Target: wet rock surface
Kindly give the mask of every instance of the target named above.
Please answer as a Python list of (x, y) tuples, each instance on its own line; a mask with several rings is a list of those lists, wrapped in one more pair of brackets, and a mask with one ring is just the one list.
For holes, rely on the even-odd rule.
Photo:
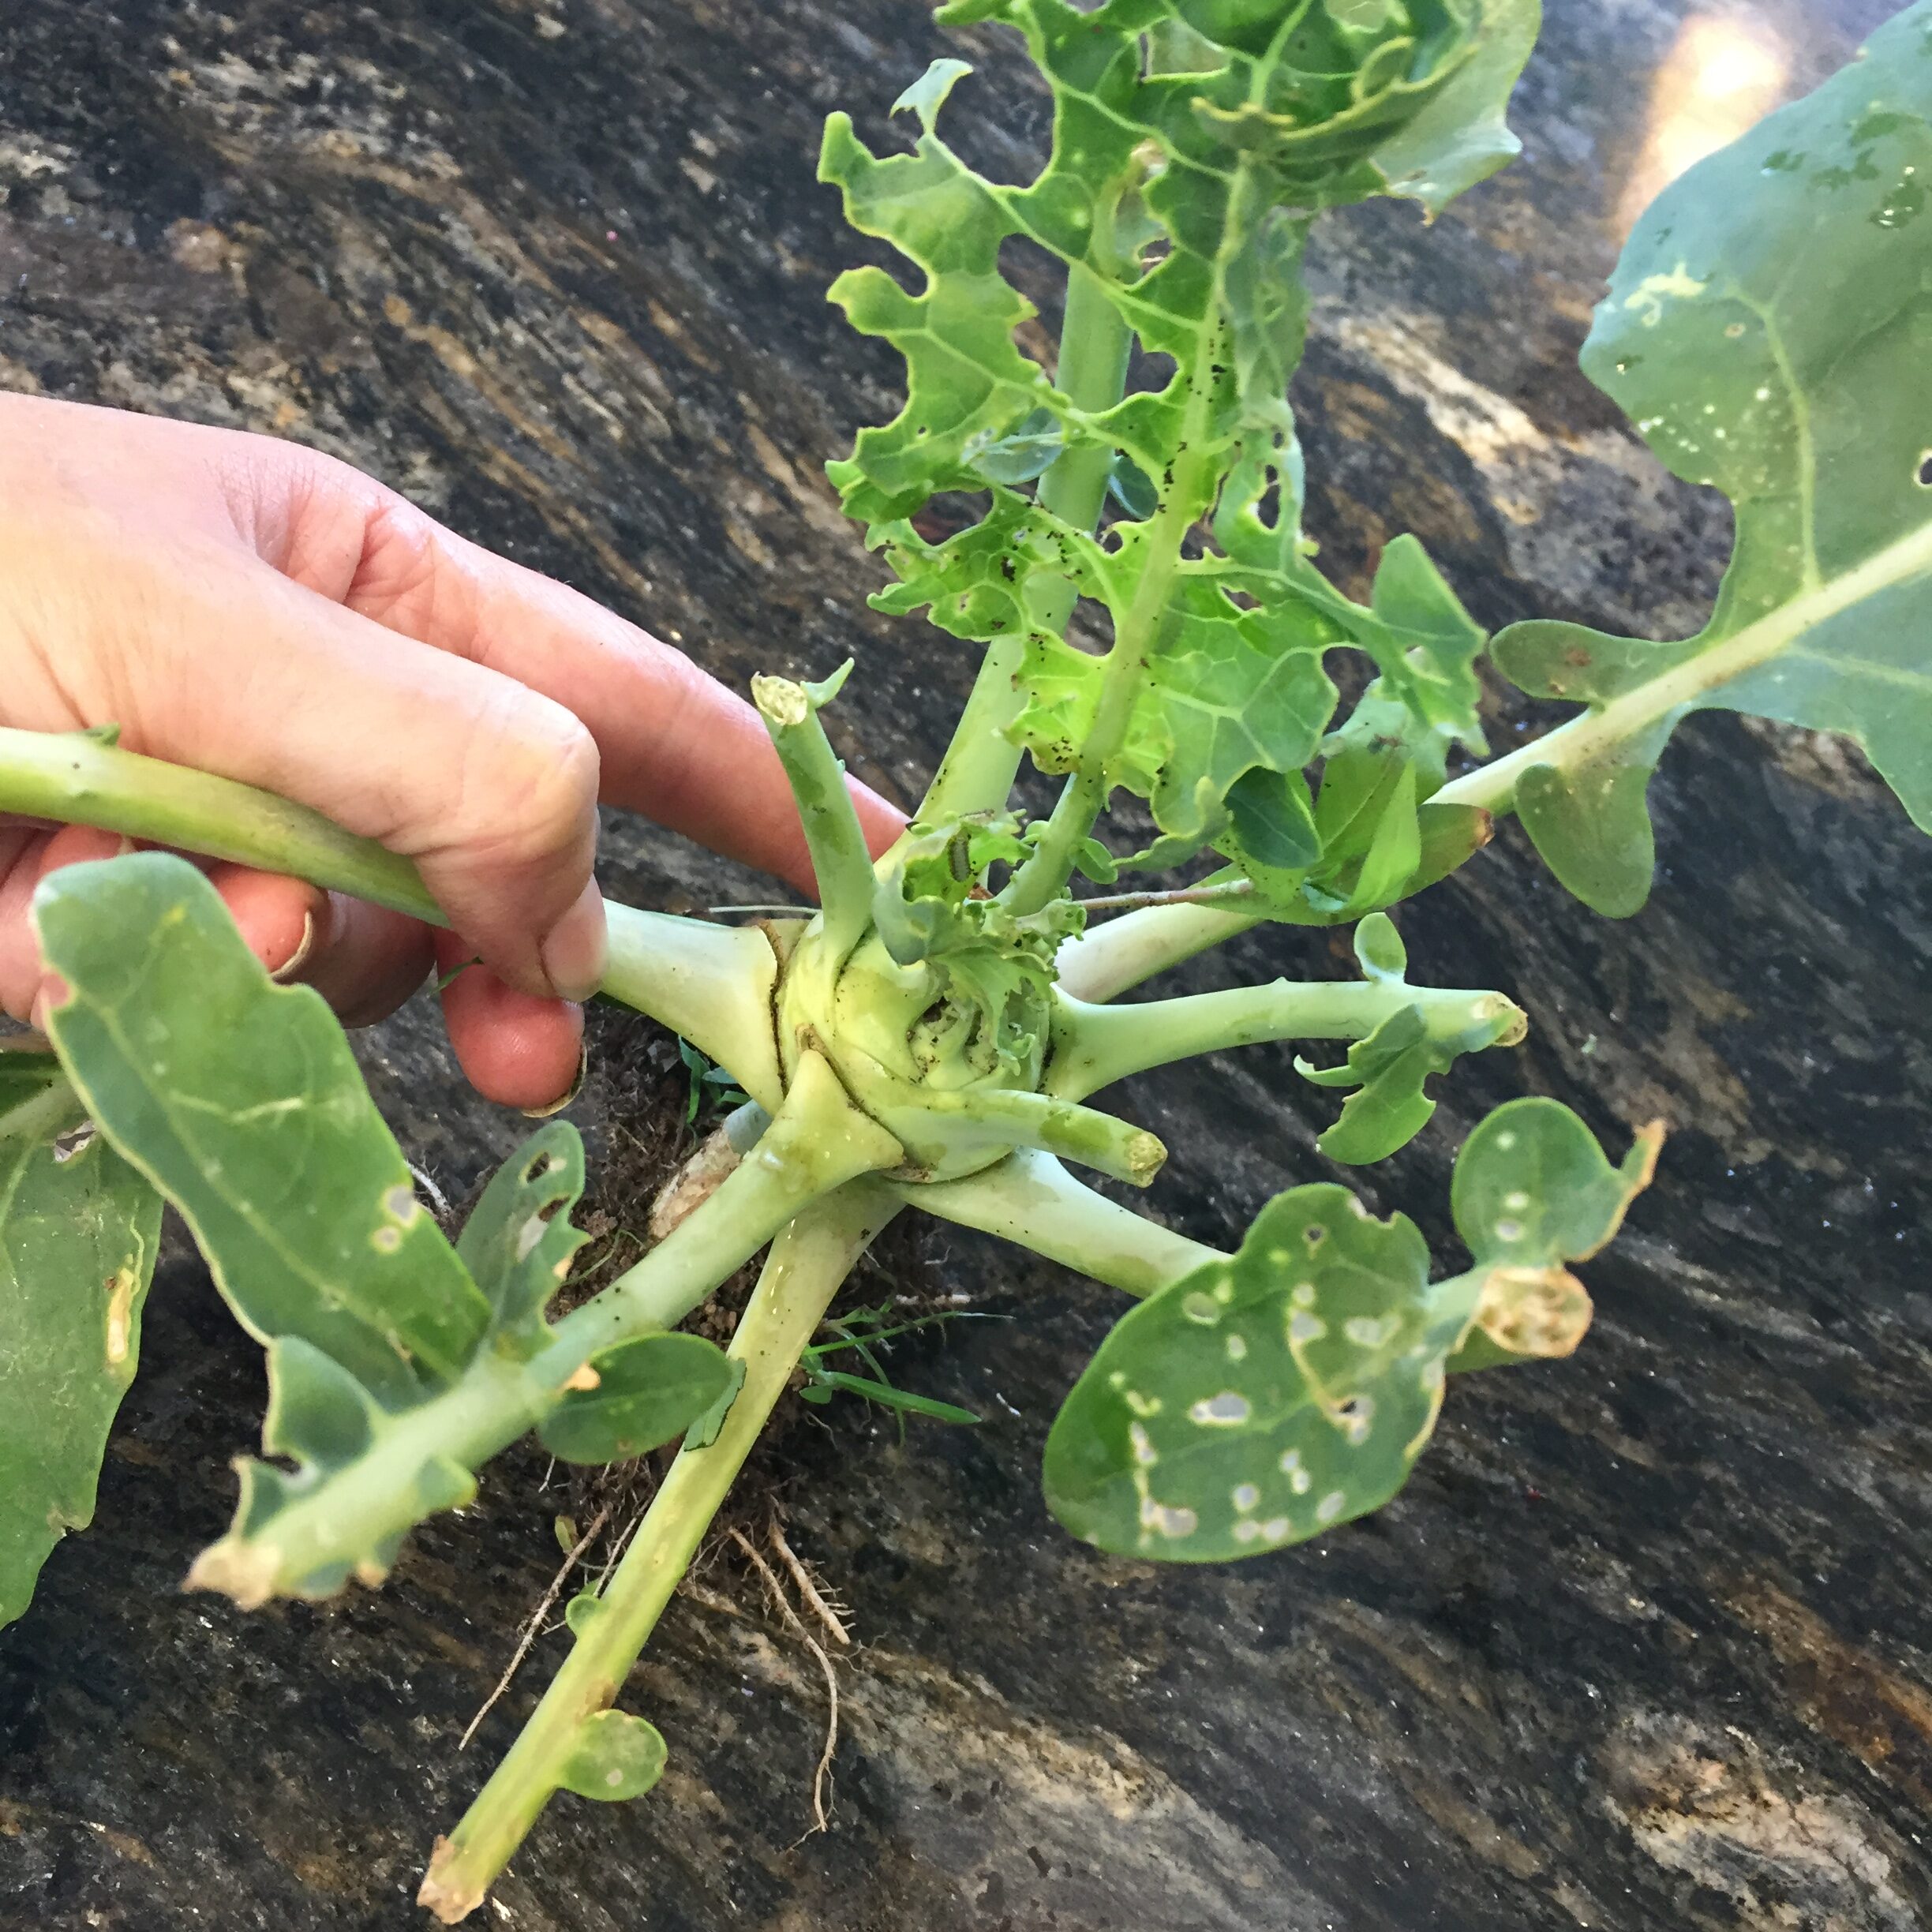
[[(1706, 718), (1684, 730), (1654, 790), (1662, 871), (1646, 912), (1615, 925), (1568, 901), (1515, 833), (1402, 915), (1417, 975), (1510, 990), (1533, 1016), (1525, 1046), (1462, 1065), (1417, 1146), (1358, 1179), (1372, 1206), (1407, 1208), (1448, 1256), (1447, 1163), (1470, 1121), (1516, 1092), (1555, 1093), (1611, 1139), (1657, 1114), (1674, 1129), (1657, 1184), (1589, 1275), (1600, 1320), (1574, 1361), (1458, 1382), (1413, 1484), (1382, 1515), (1281, 1558), (1193, 1572), (1102, 1559), (1057, 1532), (1035, 1485), (1046, 1425), (1113, 1310), (1107, 1290), (948, 1231), (944, 1277), (1007, 1320), (960, 1324), (895, 1358), (908, 1383), (986, 1413), (979, 1430), (893, 1429), (846, 1402), (796, 1432), (791, 1534), (853, 1607), (834, 1830), (801, 1842), (824, 1715), (816, 1664), (728, 1573), (673, 1608), (627, 1694), (672, 1744), (662, 1790), (632, 1807), (552, 1806), (487, 1916), (545, 1932), (837, 1927), (843, 1932), (1527, 1932), (1574, 1926), (1904, 1932), (1932, 1919), (1932, 1242), (1927, 1241), (1932, 852), (1855, 757), (1826, 742)], [(295, 436), (368, 468), (477, 538), (605, 598), (732, 679), (860, 661), (837, 726), (857, 770), (910, 801), (969, 668), (949, 639), (865, 610), (877, 573), (817, 469), (890, 402), (893, 370), (822, 301), (833, 272), (865, 255), (811, 173), (821, 116), (842, 104), (876, 137), (897, 91), (942, 44), (917, 0), (232, 2), (15, 0), (0, 23), (0, 384)], [(185, 1252), (164, 1270), (92, 1532), (57, 1552), (30, 1616), (0, 1637), (0, 1926), (151, 1930), (402, 1927), (429, 1839), (457, 1816), (562, 1649), (551, 1637), (466, 1754), (454, 1748), (557, 1560), (540, 1457), (505, 1458), (474, 1510), (426, 1530), (381, 1594), (250, 1615), (175, 1590), (192, 1553), (222, 1529), (263, 1397), (259, 1358)], [(1344, 215), (1325, 231), (1302, 410), (1317, 536), (1353, 588), (1388, 535), (1415, 529), (1487, 624), (1537, 612), (1677, 635), (1700, 621), (1724, 555), (1724, 505), (1664, 477), (1574, 368), (1627, 192), (1699, 54), (1679, 0), (1558, 1), (1519, 102), (1526, 160), (1425, 230), (1401, 208)], [(1123, 1101), (1174, 1149), (1153, 1205), (1193, 1234), (1226, 1241), (1272, 1191), (1331, 1171), (1312, 1148), (1334, 1103), (1295, 1079), (1284, 1046), (1140, 1080)], [(366, 1041), (370, 1079), (414, 1158), (459, 1193), (526, 1128), (464, 1095), (430, 1020), (412, 1012)], [(604, 873), (617, 895), (680, 910), (771, 889), (635, 823), (611, 824)], [(1044, 112), (996, 39), (968, 35), (975, 159), (1016, 175), (1037, 155)], [(1888, 8), (1818, 2), (1732, 14), (1807, 86)], [(1181, 975), (1195, 986), (1344, 968), (1322, 937), (1253, 937)]]

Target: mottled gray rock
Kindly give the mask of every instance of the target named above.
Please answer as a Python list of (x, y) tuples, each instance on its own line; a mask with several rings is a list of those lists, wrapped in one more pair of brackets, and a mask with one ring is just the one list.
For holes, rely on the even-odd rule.
[[(677, 1603), (627, 1694), (672, 1745), (664, 1788), (634, 1807), (554, 1804), (501, 1889), (497, 1923), (547, 1931), (840, 1932), (1550, 1932), (1575, 1926), (1897, 1932), (1932, 1920), (1932, 1244), (1927, 1241), (1929, 851), (1857, 760), (1828, 743), (1706, 717), (1684, 731), (1656, 789), (1662, 874), (1642, 915), (1611, 925), (1568, 901), (1514, 833), (1402, 915), (1417, 974), (1510, 990), (1533, 1018), (1525, 1047), (1460, 1067), (1435, 1125), (1365, 1185), (1445, 1241), (1447, 1159), (1469, 1121), (1515, 1092), (1554, 1092), (1608, 1135), (1657, 1113), (1674, 1126), (1659, 1182), (1591, 1273), (1601, 1316), (1574, 1362), (1457, 1384), (1436, 1446), (1389, 1511), (1301, 1551), (1244, 1567), (1174, 1572), (1095, 1557), (1046, 1519), (1035, 1474), (1052, 1410), (1110, 1317), (1110, 1296), (1028, 1258), (946, 1234), (945, 1278), (1004, 1314), (900, 1357), (913, 1384), (987, 1412), (981, 1430), (893, 1432), (840, 1405), (792, 1438), (793, 1539), (845, 1590), (865, 1646), (846, 1668), (836, 1829), (799, 1844), (823, 1719), (816, 1664), (759, 1611)], [(868, 127), (940, 43), (917, 0), (13, 0), (0, 23), (0, 383), (290, 434), (365, 465), (477, 537), (608, 600), (731, 677), (860, 661), (837, 723), (863, 775), (911, 799), (968, 668), (948, 639), (864, 609), (876, 573), (817, 470), (890, 399), (893, 370), (821, 300), (833, 273), (863, 255), (811, 173), (819, 118), (844, 103)], [(456, 1816), (541, 1681), (526, 1677), (462, 1757), (453, 1747), (556, 1562), (540, 1458), (506, 1458), (472, 1512), (432, 1526), (380, 1595), (254, 1614), (174, 1592), (193, 1551), (220, 1530), (262, 1398), (259, 1358), (184, 1256), (155, 1289), (144, 1371), (110, 1457), (96, 1529), (58, 1552), (28, 1618), (0, 1637), (0, 1926), (144, 1931), (402, 1928), (429, 1840)], [(1387, 535), (1417, 530), (1486, 623), (1538, 611), (1671, 633), (1698, 621), (1724, 554), (1722, 504), (1664, 478), (1573, 366), (1688, 0), (1559, 0), (1520, 97), (1526, 159), (1428, 230), (1394, 207), (1333, 223), (1317, 259), (1316, 338), (1300, 396), (1327, 558), (1355, 583)], [(1332, 1108), (1271, 1047), (1137, 1083), (1130, 1103), (1175, 1150), (1155, 1205), (1190, 1233), (1225, 1241), (1271, 1191), (1327, 1171), (1311, 1144)], [(418, 1160), (463, 1187), (523, 1128), (464, 1096), (427, 1021), (410, 1014), (369, 1041), (371, 1077)], [(605, 875), (620, 895), (676, 908), (769, 889), (638, 826), (611, 826)], [(1889, 8), (1792, 1), (1743, 17), (1783, 35), (1802, 86)], [(1029, 166), (1044, 115), (983, 36), (985, 165)], [(1254, 937), (1185, 975), (1196, 985), (1335, 964), (1324, 938)]]

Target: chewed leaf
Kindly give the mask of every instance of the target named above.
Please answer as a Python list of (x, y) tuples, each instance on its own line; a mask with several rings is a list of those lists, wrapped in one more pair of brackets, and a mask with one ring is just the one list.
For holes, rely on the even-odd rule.
[(662, 1735), (646, 1720), (623, 1711), (608, 1709), (593, 1713), (579, 1722), (570, 1751), (560, 1767), (559, 1784), (578, 1795), (604, 1801), (616, 1801), (641, 1796), (659, 1781), (668, 1754)]
[(588, 1237), (571, 1224), (570, 1213), (583, 1192), (584, 1155), (581, 1136), (568, 1122), (552, 1121), (522, 1144), (492, 1178), (466, 1222), (457, 1241), (457, 1253), (492, 1308), (492, 1330), (534, 1347), (544, 1339), (543, 1312), (568, 1272), (571, 1259)]
[(1589, 1297), (1562, 1264), (1589, 1256), (1614, 1235), (1630, 1200), (1649, 1181), (1662, 1129), (1645, 1129), (1621, 1167), (1612, 1167), (1581, 1121), (1554, 1100), (1511, 1103), (1489, 1116), (1465, 1144), (1451, 1189), (1456, 1225), (1477, 1257), (1473, 1269), (1431, 1286), (1422, 1238), (1403, 1216), (1375, 1221), (1345, 1188), (1304, 1185), (1276, 1197), (1256, 1219), (1238, 1252), (1159, 1290), (1115, 1325), (1068, 1398), (1048, 1436), (1044, 1475), (1049, 1507), (1073, 1533), (1110, 1552), (1171, 1561), (1219, 1561), (1301, 1541), (1379, 1506), (1398, 1488), (1433, 1428), (1447, 1371), (1569, 1352), (1588, 1324)]
[(379, 1397), (402, 1404), (459, 1373), (483, 1339), (489, 1307), (416, 1195), (406, 1163), (369, 1097), (340, 1026), (313, 990), (275, 986), (241, 937), (212, 885), (185, 859), (144, 853), (55, 871), (38, 889), (32, 910), (43, 953), (69, 990), (47, 1020), (56, 1048), (98, 1128), (182, 1211), (232, 1309), (255, 1335), (305, 1337)]
[(1451, 1208), (1458, 1230), (1476, 1259), (1477, 1327), (1451, 1365), (1457, 1369), (1570, 1354), (1577, 1346), (1591, 1318), (1589, 1297), (1564, 1264), (1588, 1259), (1614, 1237), (1631, 1202), (1651, 1180), (1664, 1133), (1661, 1122), (1643, 1128), (1621, 1166), (1612, 1166), (1590, 1132), (1571, 1111), (1553, 1100), (1532, 1097), (1496, 1109), (1473, 1132), (1458, 1156), (1452, 1183)]
[(545, 1447), (564, 1461), (593, 1465), (635, 1457), (672, 1440), (714, 1408), (735, 1385), (732, 1363), (715, 1345), (696, 1335), (673, 1332), (638, 1336), (593, 1357), (588, 1366), (595, 1383), (571, 1391), (539, 1427)]
[[(91, 1522), (106, 1437), (138, 1361), (141, 1312), (159, 1246), (161, 1197), (99, 1134), (64, 1155), (48, 1135), (21, 1133), (9, 1139), (0, 1132), (0, 1627), (25, 1610), (42, 1564), (62, 1536)], [(0, 1054), (0, 1125), (10, 1104), (20, 1113), (62, 1087), (58, 1067), (41, 1057), (30, 1071), (28, 1055)]]
[(1589, 706), (1581, 752), (1528, 766), (1515, 794), (1525, 826), (1561, 882), (1599, 910), (1627, 914), (1643, 904), (1653, 866), (1644, 790), (1665, 741), (1690, 710), (1719, 707), (1848, 736), (1861, 745), (1920, 827), (1932, 831), (1932, 659), (1926, 613), (1932, 592), (1932, 428), (1919, 407), (1932, 318), (1932, 227), (1919, 219), (1932, 163), (1932, 9), (1921, 0), (1875, 32), (1859, 60), (1679, 177), (1638, 221), (1583, 350), (1583, 370), (1626, 411), (1661, 460), (1685, 481), (1720, 489), (1735, 505), (1736, 546), (1710, 622), (1691, 639), (1653, 643), (1548, 621), (1512, 626), (1495, 640), (1495, 661), (1526, 691)]
[[(827, 125), (820, 176), (841, 187), (851, 224), (893, 244), (919, 271), (904, 284), (875, 266), (842, 275), (830, 293), (857, 329), (890, 342), (906, 361), (905, 406), (829, 473), (900, 580), (874, 601), (976, 640), (1024, 639), (1004, 732), (1043, 769), (1147, 800), (1158, 835), (1124, 865), (1169, 867), (1211, 846), (1248, 871), (1269, 915), (1315, 924), (1387, 904), (1447, 848), (1442, 837), (1425, 849), (1414, 782), (1328, 870), (1302, 776), (1336, 702), (1321, 654), (1347, 642), (1373, 657), (1389, 695), (1426, 734), (1481, 747), (1473, 663), (1485, 639), (1413, 537), (1386, 545), (1369, 605), (1356, 605), (1320, 577), (1301, 531), (1302, 466), (1289, 392), (1308, 335), (1302, 255), (1316, 212), (1385, 194), (1417, 197), (1432, 211), (1514, 150), (1500, 117), (1535, 32), (1536, 0), (1431, 0), (1428, 6), (1252, 0), (1234, 6), (1166, 0), (1079, 7), (1058, 0), (955, 0), (942, 23), (1000, 20), (1020, 31), (1054, 98), (1053, 148), (1035, 179), (1013, 185), (976, 174), (939, 132), (962, 63), (940, 61), (899, 102), (919, 123), (912, 153), (874, 154), (841, 114)], [(1016, 238), (1058, 260), (1097, 322), (1080, 334), (1173, 360), (1165, 385), (1117, 396), (1102, 349), (1046, 367), (1020, 346), (1033, 308), (1002, 271), (1002, 245)], [(992, 489), (982, 522), (939, 544), (909, 523), (929, 497)], [(1069, 588), (1107, 616), (1112, 648), (1103, 657), (1069, 637)], [(1121, 512), (1098, 545), (1091, 534), (1102, 485)], [(1204, 519), (1213, 541), (1176, 561), (1182, 532)]]
[(1049, 1507), (1073, 1533), (1110, 1551), (1174, 1561), (1220, 1561), (1301, 1541), (1380, 1506), (1397, 1491), (1432, 1429), (1442, 1395), (1445, 1359), (1469, 1325), (1473, 1292), (1431, 1290), (1425, 1245), (1406, 1218), (1374, 1221), (1345, 1188), (1322, 1185), (1295, 1188), (1264, 1208), (1236, 1256), (1173, 1284), (1125, 1316), (1103, 1343), (1057, 1417), (1047, 1444), (1044, 1475)]

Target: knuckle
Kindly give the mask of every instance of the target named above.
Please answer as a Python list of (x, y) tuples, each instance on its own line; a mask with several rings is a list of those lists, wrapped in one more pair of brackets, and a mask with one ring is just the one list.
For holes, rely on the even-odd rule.
[(543, 864), (586, 848), (593, 834), (601, 769), (600, 754), (591, 733), (571, 712), (537, 694), (519, 689), (470, 739), (462, 789), (478, 822), (478, 836), (470, 842), (484, 858), (507, 867)]

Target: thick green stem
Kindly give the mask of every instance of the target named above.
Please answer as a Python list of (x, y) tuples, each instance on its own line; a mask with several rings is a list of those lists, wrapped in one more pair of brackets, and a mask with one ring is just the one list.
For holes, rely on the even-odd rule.
[(1054, 1157), (1039, 1151), (1023, 1149), (975, 1174), (954, 1181), (927, 1185), (891, 1183), (900, 1199), (942, 1219), (996, 1235), (1137, 1297), (1150, 1294), (1207, 1265), (1228, 1259), (1222, 1252), (1165, 1229), (1106, 1198), (1070, 1175)]
[(373, 1546), (411, 1527), (422, 1512), (415, 1499), (419, 1473), (437, 1465), (474, 1471), (541, 1419), (592, 1356), (630, 1337), (672, 1327), (805, 1207), (860, 1175), (900, 1163), (903, 1151), (888, 1133), (852, 1106), (836, 1076), (818, 1054), (803, 1057), (783, 1105), (753, 1151), (703, 1204), (619, 1280), (557, 1323), (543, 1351), (525, 1362), (487, 1350), (447, 1389), (382, 1426), (371, 1448), (285, 1505), (249, 1535), (234, 1530), (202, 1553), (189, 1576), (189, 1586), (219, 1589), (250, 1608), (275, 1595), (309, 1595), (306, 1578), (339, 1577), (343, 1563), (366, 1563)]
[(44, 733), (0, 728), (0, 811), (116, 831), (131, 837), (287, 874), (440, 925), (447, 923), (412, 863), (373, 841), (352, 835), (315, 811), (256, 788), (117, 748), (84, 733)]
[[(294, 877), (441, 926), (448, 923), (411, 862), (299, 805), (258, 788), (114, 747), (85, 734), (49, 734), (0, 728), (0, 812), (99, 827), (141, 840)], [(610, 944), (603, 991), (673, 1028), (731, 1072), (748, 1094), (770, 1106), (781, 1091), (769, 1004), (777, 968), (768, 942), (758, 934), (607, 903)]]
[(1065, 943), (1055, 957), (1061, 986), (1071, 994), (1088, 1002), (1108, 1001), (1141, 982), (1245, 930), (1260, 921), (1261, 915), (1210, 905), (1181, 904), (1130, 912)]
[(870, 926), (874, 878), (871, 856), (839, 762), (817, 714), (843, 681), (843, 670), (822, 684), (807, 687), (782, 678), (761, 676), (752, 680), (752, 696), (769, 732), (795, 796), (818, 883), (823, 934), (821, 952), (832, 968), (841, 964)]
[(1495, 991), (1420, 987), (1383, 980), (1300, 983), (1282, 979), (1265, 985), (1121, 1006), (1091, 1004), (1062, 996), (1056, 1001), (1051, 1053), (1044, 1088), (1050, 1094), (1076, 1101), (1136, 1072), (1219, 1050), (1277, 1039), (1365, 1039), (1387, 1020), (1410, 1006), (1421, 1010), (1430, 1039), (1449, 1041), (1503, 1020), (1510, 1025), (1503, 1039), (1520, 1038), (1527, 1020), (1514, 1003)]
[(559, 1786), (585, 1720), (611, 1707), (837, 1290), (860, 1252), (897, 1208), (884, 1189), (861, 1185), (809, 1209), (778, 1237), (728, 1350), (744, 1367), (744, 1379), (716, 1439), (706, 1447), (682, 1449), (567, 1660), (517, 1740), (451, 1837), (439, 1841), (418, 1899), (445, 1923), (455, 1923), (477, 1907)]
[[(1024, 637), (1012, 635), (994, 640), (988, 648), (953, 736), (917, 814), (923, 823), (1004, 807), (1012, 789), (1022, 754), (1008, 733), (1024, 704), (1017, 681), (1026, 648)], [(1133, 338), (1100, 274), (1078, 263), (1070, 266), (1055, 383), (1083, 411), (1098, 415), (1119, 403), (1124, 393)], [(1036, 493), (1040, 504), (1065, 523), (1090, 532), (1101, 515), (1114, 451), (1096, 443), (1064, 450), (1041, 478)], [(1057, 576), (1037, 578), (1029, 590), (1029, 614), (1037, 627), (1058, 635), (1064, 630), (1077, 598), (1072, 580)]]
[(1513, 808), (1517, 784), (1526, 771), (1539, 765), (1572, 772), (1596, 763), (1672, 713), (1694, 707), (1721, 687), (1781, 655), (1808, 632), (1894, 586), (1932, 574), (1932, 524), (1908, 532), (1846, 572), (1803, 593), (1734, 633), (1494, 762), (1465, 774), (1435, 795), (1436, 804), (1474, 806), (1499, 813)]

